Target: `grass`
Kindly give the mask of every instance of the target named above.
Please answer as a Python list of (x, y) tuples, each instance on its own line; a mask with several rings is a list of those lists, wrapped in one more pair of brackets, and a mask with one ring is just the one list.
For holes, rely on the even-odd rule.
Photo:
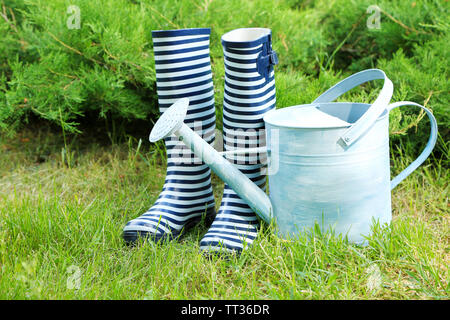
[[(448, 5), (436, 0), (396, 1), (380, 0), (377, 4), (381, 9), (381, 29), (367, 30), (369, 0), (325, 0), (193, 1), (63, 0), (46, 1), (34, 0), (0, 0), (5, 6), (0, 18), (0, 94), (0, 284), (0, 299), (437, 299), (449, 299), (449, 180), (448, 44), (449, 40)], [(373, 67), (383, 69), (394, 83), (393, 101), (410, 100), (423, 104), (432, 110), (438, 120), (440, 136), (432, 157), (392, 191), (393, 221), (389, 227), (376, 225), (368, 246), (359, 248), (332, 234), (315, 229), (291, 242), (280, 239), (264, 224), (253, 247), (242, 255), (229, 260), (207, 259), (199, 253), (199, 241), (207, 230), (205, 224), (195, 228), (179, 241), (161, 244), (146, 243), (134, 248), (125, 247), (121, 238), (122, 226), (148, 209), (158, 196), (165, 177), (163, 144), (150, 146), (145, 136), (130, 131), (129, 119), (142, 119), (137, 127), (150, 125), (157, 113), (153, 52), (149, 30), (211, 26), (211, 58), (215, 91), (217, 127), (221, 129), (224, 74), (221, 35), (238, 27), (267, 27), (272, 29), (274, 49), (278, 52), (280, 63), (276, 68), (277, 108), (309, 103), (328, 88), (352, 73)], [(417, 122), (418, 112), (404, 108), (390, 113), (392, 175), (398, 174), (422, 148), (428, 133), (427, 121)], [(373, 102), (378, 94), (381, 83), (369, 83), (339, 98), (346, 101)], [(68, 30), (66, 13), (68, 4), (79, 5), (82, 15), (81, 30)], [(219, 207), (223, 184), (214, 176), (214, 193)], [(51, 125), (60, 125), (58, 130), (46, 129)], [(104, 142), (96, 136), (107, 137)]]
[[(150, 242), (133, 248), (125, 247), (121, 239), (121, 231), (126, 222), (144, 212), (156, 198), (163, 183), (165, 172), (160, 146), (148, 149), (148, 143), (140, 143), (132, 138), (121, 144), (86, 143), (79, 136), (65, 139), (43, 128), (36, 130), (24, 130), (14, 139), (0, 141), (0, 275), (0, 299), (449, 299), (449, 259), (448, 170), (435, 159), (428, 161), (397, 187), (392, 193), (393, 221), (389, 227), (375, 226), (367, 247), (355, 246), (332, 234), (313, 230), (313, 237), (301, 234), (296, 241), (288, 242), (277, 238), (265, 224), (253, 247), (242, 255), (228, 260), (206, 258), (199, 253), (199, 241), (207, 229), (204, 225), (194, 228), (180, 241), (156, 245)], [(404, 157), (393, 157), (393, 175), (405, 167), (410, 160)], [(220, 201), (221, 182), (214, 177), (214, 186), (218, 205)]]

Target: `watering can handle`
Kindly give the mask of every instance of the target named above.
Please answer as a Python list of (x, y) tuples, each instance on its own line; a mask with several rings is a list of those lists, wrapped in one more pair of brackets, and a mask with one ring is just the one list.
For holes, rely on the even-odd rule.
[(393, 93), (393, 85), (391, 81), (382, 70), (376, 69), (369, 69), (356, 73), (341, 81), (326, 91), (313, 101), (313, 103), (324, 103), (333, 101), (343, 94), (357, 86), (372, 80), (384, 79), (384, 84), (378, 97), (371, 106), (358, 121), (355, 122), (340, 138), (338, 142), (342, 143), (348, 147), (361, 137), (375, 122), (378, 118), (386, 109), (389, 103)]
[(429, 119), (431, 128), (430, 131), (430, 135), (426, 146), (422, 152), (415, 161), (414, 161), (391, 181), (391, 190), (394, 188), (404, 179), (422, 164), (427, 158), (430, 154), (435, 145), (437, 139), (437, 135), (438, 129), (436, 120), (430, 110), (423, 106), (414, 102), (404, 101), (393, 103), (388, 106), (388, 111), (390, 111), (401, 106), (405, 106), (407, 105), (420, 107), (422, 109), (426, 112)]

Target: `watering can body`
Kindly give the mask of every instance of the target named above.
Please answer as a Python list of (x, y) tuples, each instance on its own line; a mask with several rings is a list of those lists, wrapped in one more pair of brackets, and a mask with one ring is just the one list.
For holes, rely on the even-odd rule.
[[(335, 142), (346, 132), (347, 127), (329, 128), (299, 128), (276, 125), (272, 121), (274, 114), (266, 117), (266, 140), (269, 144), (271, 166), (275, 167), (269, 177), (270, 197), (279, 234), (282, 238), (289, 238), (317, 224), (324, 230), (332, 229), (338, 234), (347, 235), (350, 242), (360, 243), (364, 242), (364, 235), (369, 235), (372, 221), (376, 220), (383, 224), (391, 221), (391, 194), (389, 154), (389, 118), (386, 110), (364, 136), (346, 149)], [(365, 113), (371, 105), (354, 103), (333, 103), (332, 107), (350, 122)], [(297, 112), (306, 105), (279, 109), (276, 118), (291, 118), (291, 114)], [(277, 143), (277, 152), (273, 151), (274, 146), (269, 143)], [(279, 137), (272, 137), (275, 132)]]
[[(431, 112), (426, 108), (418, 104), (406, 101), (389, 104), (393, 91), (393, 84), (380, 69), (370, 69), (355, 74), (343, 80), (317, 98), (313, 103), (314, 107), (325, 113), (345, 122), (347, 125), (309, 126), (295, 124), (292, 120), (298, 118), (310, 105), (297, 106), (271, 111), (264, 118), (266, 129), (266, 137), (272, 170), (269, 180), (270, 197), (280, 236), (286, 238), (313, 227), (317, 223), (323, 231), (332, 230), (337, 234), (348, 237), (349, 242), (364, 244), (371, 231), (374, 222), (381, 224), (389, 223), (392, 219), (391, 206), (391, 190), (419, 166), (430, 154), (437, 140), (437, 123)], [(389, 135), (389, 110), (406, 105), (420, 107), (427, 114), (431, 124), (430, 135), (427, 145), (418, 158), (391, 181), (390, 176)], [(344, 93), (365, 82), (384, 78), (384, 84), (379, 95), (373, 104), (342, 102), (331, 102)], [(276, 132), (277, 138), (272, 137)]]

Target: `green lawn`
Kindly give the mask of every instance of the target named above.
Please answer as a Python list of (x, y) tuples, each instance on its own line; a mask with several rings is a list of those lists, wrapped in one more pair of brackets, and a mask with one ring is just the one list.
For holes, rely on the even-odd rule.
[[(0, 0), (0, 299), (271, 299), (449, 299), (449, 228), (450, 80), (450, 12), (450, 1), (430, 0), (379, 0), (380, 28), (369, 28), (372, 0), (205, 0), (161, 1), (139, 0)], [(242, 27), (266, 27), (272, 30), (273, 48), (277, 51), (280, 62), (275, 69), (278, 108), (311, 102), (328, 88), (353, 73), (370, 68), (382, 68), (395, 85), (392, 101), (411, 100), (431, 109), (439, 125), (438, 141), (430, 159), (392, 191), (393, 221), (390, 227), (375, 226), (367, 247), (358, 247), (333, 236), (312, 230), (291, 242), (280, 240), (265, 224), (251, 250), (229, 260), (208, 259), (199, 254), (199, 241), (207, 230), (205, 225), (192, 229), (181, 241), (157, 245), (148, 243), (132, 248), (125, 247), (121, 238), (122, 226), (149, 208), (158, 196), (165, 177), (165, 157), (163, 144), (150, 145), (147, 138), (158, 111), (151, 29), (211, 27), (210, 47), (218, 130), (221, 126), (224, 79), (223, 54), (220, 38), (225, 32)], [(401, 108), (390, 112), (392, 176), (399, 173), (419, 154), (428, 139), (429, 125), (417, 108)], [(355, 88), (338, 100), (369, 103), (375, 101), (382, 83), (378, 81)], [(68, 29), (68, 5), (77, 5), (81, 13), (80, 29)], [(220, 204), (223, 183), (214, 176), (216, 203)]]
[[(33, 130), (21, 131), (15, 139), (2, 140), (0, 147), (0, 298), (7, 299), (281, 299), (449, 299), (449, 258), (448, 171), (430, 163), (422, 166), (393, 191), (393, 222), (390, 228), (376, 227), (367, 247), (354, 246), (329, 234), (316, 233), (312, 239), (303, 234), (295, 241), (289, 242), (278, 239), (265, 225), (252, 249), (238, 257), (227, 260), (206, 258), (199, 254), (199, 241), (206, 230), (205, 225), (194, 228), (181, 241), (157, 245), (149, 243), (133, 248), (126, 247), (121, 239), (121, 231), (125, 223), (148, 208), (156, 198), (163, 183), (165, 172), (157, 149), (145, 150), (133, 139), (121, 144), (101, 144), (74, 139), (64, 145), (61, 137), (43, 129)], [(393, 173), (398, 172), (409, 160), (393, 161)], [(215, 177), (215, 193), (220, 204), (221, 182)]]

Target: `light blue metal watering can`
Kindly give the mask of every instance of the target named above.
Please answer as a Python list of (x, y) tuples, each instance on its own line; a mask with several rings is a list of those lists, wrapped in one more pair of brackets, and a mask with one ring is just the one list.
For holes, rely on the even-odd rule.
[[(372, 222), (389, 223), (391, 219), (391, 190), (424, 162), (431, 152), (437, 140), (437, 123), (431, 112), (421, 105), (406, 101), (389, 104), (393, 91), (393, 85), (382, 70), (370, 69), (355, 74), (338, 83), (320, 96), (311, 105), (301, 105), (270, 111), (265, 116), (267, 148), (256, 148), (219, 153), (183, 123), (189, 103), (189, 99), (180, 99), (161, 116), (150, 134), (150, 141), (154, 142), (172, 134), (176, 135), (224, 181), (266, 222), (274, 221), (280, 237), (289, 238), (317, 224), (325, 231), (332, 227), (337, 234), (347, 235), (349, 242), (363, 243), (370, 234)], [(389, 139), (389, 110), (405, 105), (418, 106), (426, 112), (431, 124), (431, 131), (427, 145), (418, 158), (390, 182)], [(256, 151), (267, 151), (269, 174), (270, 198), (249, 179), (224, 158), (224, 154), (254, 153)], [(378, 97), (373, 104), (338, 102), (331, 102), (356, 86), (375, 79), (384, 79), (384, 85)], [(321, 115), (322, 123), (311, 123), (305, 120), (312, 114)]]

